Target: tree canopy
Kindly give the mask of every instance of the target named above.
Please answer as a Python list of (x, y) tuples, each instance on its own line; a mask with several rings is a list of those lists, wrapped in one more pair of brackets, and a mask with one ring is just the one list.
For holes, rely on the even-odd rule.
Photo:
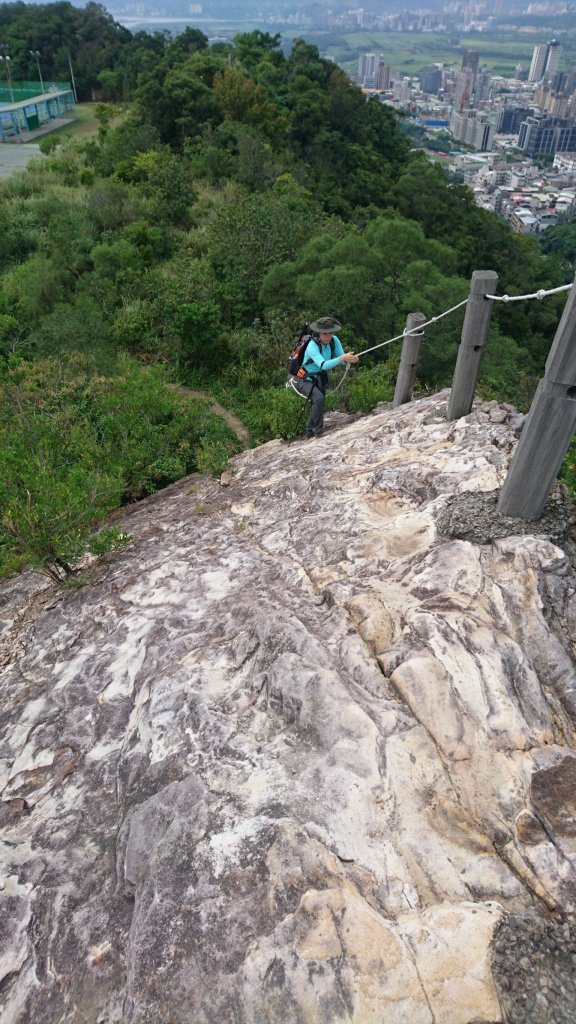
[[(1, 495), (0, 570), (8, 571), (27, 559), (59, 571), (57, 559), (74, 559), (103, 511), (197, 469), (221, 469), (237, 441), (201, 407), (193, 430), (191, 409), (165, 395), (167, 382), (207, 390), (235, 408), (257, 442), (288, 428), (294, 408), (284, 386), (286, 354), (303, 321), (329, 312), (342, 320), (345, 346), (361, 350), (401, 334), (408, 312), (422, 311), (429, 318), (465, 299), (472, 270), (497, 270), (500, 290), (511, 294), (563, 285), (572, 268), (571, 226), (553, 231), (543, 253), (533, 239), (513, 235), (504, 221), (476, 207), (469, 189), (448, 184), (441, 169), (411, 150), (398, 116), (375, 98), (370, 100), (312, 45), (297, 39), (286, 56), (277, 36), (259, 32), (240, 34), (233, 45), (210, 45), (202, 32), (191, 28), (179, 36), (128, 34), (96, 3), (79, 10), (64, 2), (33, 8), (21, 3), (0, 6), (2, 33), (27, 75), (25, 48), (59, 40), (49, 71), (63, 78), (70, 48), (85, 95), (98, 91), (112, 101), (134, 98), (117, 128), (110, 127), (112, 108), (101, 106), (99, 134), (83, 143), (68, 142), (0, 185), (0, 388), (4, 402), (0, 427), (10, 488)], [(558, 294), (545, 303), (497, 304), (480, 385), (487, 394), (526, 406), (541, 372), (565, 298)], [(391, 393), (399, 347), (383, 347), (363, 361), (340, 394), (347, 409), (366, 409)], [(429, 328), (420, 366), (421, 385), (433, 390), (451, 383), (463, 311)], [(74, 496), (77, 519), (64, 514), (66, 494)]]

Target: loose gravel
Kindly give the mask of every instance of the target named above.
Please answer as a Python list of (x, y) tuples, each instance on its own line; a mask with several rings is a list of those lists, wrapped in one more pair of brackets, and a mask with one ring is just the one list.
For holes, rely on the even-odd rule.
[(508, 914), (501, 922), (495, 937), (492, 971), (506, 1024), (576, 1024), (576, 918), (572, 917), (558, 924), (537, 913)]
[(554, 543), (561, 544), (569, 537), (573, 526), (574, 508), (564, 497), (561, 491), (558, 487), (555, 492), (549, 499), (539, 520), (533, 521), (503, 516), (498, 513), (497, 506), (500, 491), (480, 492), (467, 492), (449, 497), (436, 518), (438, 529), (441, 535), (448, 536), (480, 544), (487, 544), (499, 538), (521, 535), (545, 535)]

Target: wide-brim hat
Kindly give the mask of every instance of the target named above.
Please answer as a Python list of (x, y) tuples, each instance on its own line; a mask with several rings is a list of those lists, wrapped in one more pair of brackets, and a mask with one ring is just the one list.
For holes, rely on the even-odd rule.
[(340, 329), (342, 325), (333, 317), (321, 317), (310, 324), (310, 329), (315, 332), (322, 333), (332, 333)]

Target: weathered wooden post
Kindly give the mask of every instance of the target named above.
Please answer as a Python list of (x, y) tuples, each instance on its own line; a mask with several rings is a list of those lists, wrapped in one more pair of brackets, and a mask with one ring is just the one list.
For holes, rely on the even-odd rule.
[(471, 284), (451, 392), (448, 404), (447, 419), (453, 420), (470, 413), (472, 406), (493, 304), (486, 296), (495, 292), (498, 276), (495, 271), (473, 271)]
[(540, 381), (500, 495), (497, 511), (503, 515), (531, 520), (540, 518), (553, 484), (576, 428), (576, 282), (570, 291), (546, 364), (544, 377)]
[[(396, 384), (393, 402), (394, 407), (411, 401), (418, 365), (421, 344), (424, 338), (424, 332), (417, 329), (427, 320), (423, 313), (417, 312), (408, 315), (406, 323), (399, 369)], [(410, 335), (410, 331), (418, 332)]]

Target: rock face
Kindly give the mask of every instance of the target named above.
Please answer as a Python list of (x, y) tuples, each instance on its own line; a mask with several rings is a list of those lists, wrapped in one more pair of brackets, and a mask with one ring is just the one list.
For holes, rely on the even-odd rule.
[(271, 443), (235, 458), (225, 482), (189, 478), (133, 508), (121, 524), (134, 538), (126, 549), (92, 565), (90, 586), (62, 594), (34, 575), (5, 582), (0, 591), (6, 650), (0, 655), (1, 735), (0, 1018), (4, 1024), (441, 1024), (504, 1021), (493, 957), (494, 935), (513, 914), (559, 920), (576, 909), (575, 741), (576, 737), (575, 578), (567, 552), (542, 533), (512, 534), (479, 544), (442, 533), (437, 523), (449, 503), (499, 487), (520, 425), (514, 410), (480, 402), (471, 415), (452, 423), (445, 421), (446, 393), (353, 421), (313, 442)]

